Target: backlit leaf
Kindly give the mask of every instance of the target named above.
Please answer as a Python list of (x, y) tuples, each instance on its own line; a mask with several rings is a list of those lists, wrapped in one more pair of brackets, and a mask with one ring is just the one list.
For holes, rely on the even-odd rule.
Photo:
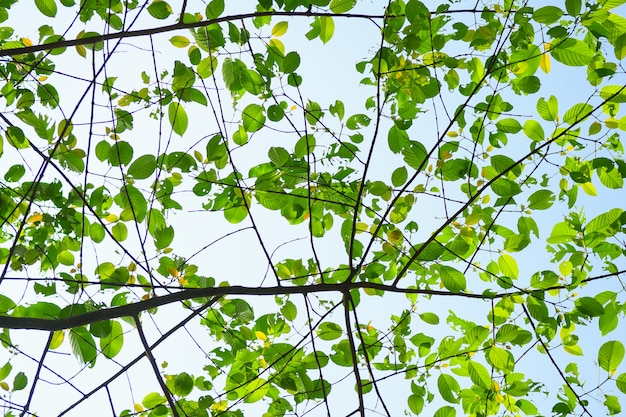
[(615, 340), (606, 342), (601, 346), (598, 352), (598, 363), (601, 368), (608, 372), (612, 372), (619, 366), (623, 359), (625, 351), (623, 344), (619, 341)]
[(181, 136), (184, 134), (187, 129), (188, 125), (188, 118), (187, 114), (185, 110), (181, 104), (177, 102), (171, 102), (168, 107), (168, 116), (171, 127), (174, 132)]
[(473, 383), (482, 388), (487, 389), (491, 388), (491, 378), (489, 372), (485, 366), (477, 362), (473, 361), (469, 361), (468, 366), (469, 376)]

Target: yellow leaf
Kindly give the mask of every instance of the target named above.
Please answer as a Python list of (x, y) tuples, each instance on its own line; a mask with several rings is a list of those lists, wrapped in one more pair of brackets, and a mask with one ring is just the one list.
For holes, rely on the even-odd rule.
[(269, 40), (269, 45), (277, 50), (283, 55), (284, 55), (285, 49), (284, 45), (281, 41), (276, 38), (273, 38)]
[(29, 47), (33, 45), (33, 43), (29, 38), (25, 37), (21, 39), (23, 43), (26, 47)]
[(581, 184), (581, 186), (583, 190), (587, 195), (592, 196), (597, 196), (597, 192), (594, 185), (590, 182), (586, 182), (586, 183)]
[(104, 220), (105, 220), (112, 223), (112, 222), (116, 222), (119, 218), (116, 214), (111, 213), (105, 217)]
[(137, 270), (137, 266), (136, 266), (135, 262), (130, 262), (130, 265), (129, 263), (128, 268), (129, 272), (133, 272)]
[(44, 75), (42, 75), (38, 78), (40, 82), (45, 82), (48, 78), (48, 76)]
[(284, 21), (283, 21), (276, 23), (272, 29), (271, 34), (273, 36), (281, 36), (285, 34), (288, 28), (288, 22)]
[(75, 47), (77, 52), (81, 57), (85, 58), (86, 56), (86, 48), (82, 45), (78, 45)]
[(179, 272), (175, 267), (169, 266), (167, 268), (169, 274), (174, 277), (176, 278), (179, 276)]
[(540, 67), (544, 73), (549, 73), (551, 65), (550, 58), (550, 57), (547, 53), (543, 53), (540, 57)]
[(445, 134), (449, 137), (452, 137), (453, 138), (458, 136), (458, 132), (454, 131), (449, 131)]
[(3, 382), (0, 382), (0, 386), (3, 390), (8, 391), (9, 391), (9, 386), (5, 381), (1, 381)]
[(64, 334), (65, 334), (63, 330), (59, 330), (54, 332), (50, 342), (49, 349), (55, 349), (59, 347), (63, 343), (64, 339)]
[(27, 223), (32, 224), (42, 221), (43, 217), (41, 213), (34, 213), (27, 219)]
[(139, 413), (144, 411), (144, 407), (140, 404), (135, 402), (134, 407), (135, 412)]
[(376, 290), (372, 288), (364, 288), (363, 290), (366, 295), (370, 295), (371, 296), (376, 295)]
[(610, 129), (614, 129), (619, 127), (619, 121), (616, 119), (612, 117), (607, 119), (604, 122), (606, 127)]
[(387, 235), (390, 242), (395, 243), (402, 239), (402, 233), (400, 230), (396, 229), (395, 229), (388, 232)]
[(267, 340), (267, 337), (264, 332), (260, 331), (255, 331), (255, 335), (259, 340), (263, 341)]
[(225, 411), (226, 410), (228, 405), (228, 401), (227, 400), (223, 400), (213, 403), (211, 406), (211, 410), (217, 412)]
[(183, 48), (187, 47), (190, 43), (190, 41), (187, 37), (179, 35), (175, 35), (177, 36), (172, 36), (169, 40), (172, 45), (178, 48)]

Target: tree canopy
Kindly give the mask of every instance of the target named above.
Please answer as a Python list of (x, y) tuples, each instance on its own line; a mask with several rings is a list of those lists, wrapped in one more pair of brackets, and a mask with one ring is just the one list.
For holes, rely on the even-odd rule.
[(1, 0), (0, 5), (0, 269), (0, 406), (5, 417), (98, 415), (151, 417), (334, 416), (590, 416), (619, 414), (626, 389), (624, 334), (626, 251), (624, 131), (626, 33), (625, 0), (502, 1), (443, 1), (271, 0), (190, 2), (169, 0)]

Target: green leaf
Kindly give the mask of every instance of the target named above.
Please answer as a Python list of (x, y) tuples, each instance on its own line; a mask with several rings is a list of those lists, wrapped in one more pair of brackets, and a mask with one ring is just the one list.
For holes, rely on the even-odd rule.
[[(248, 383), (243, 389), (245, 393), (244, 403), (252, 403), (260, 401), (266, 394), (270, 388), (270, 384), (266, 380), (262, 378), (256, 378)], [(315, 391), (314, 389), (310, 391)]]
[(589, 64), (592, 59), (593, 59), (594, 53), (585, 42), (572, 38), (568, 38), (553, 47), (550, 51), (553, 57), (558, 61), (569, 66), (583, 66)]
[(572, 125), (579, 122), (583, 120), (589, 116), (593, 110), (593, 108), (590, 104), (586, 103), (578, 103), (570, 108), (563, 116), (563, 122)]
[(443, 284), (449, 291), (454, 292), (460, 292), (466, 290), (466, 279), (464, 274), (452, 267), (445, 265), (435, 265), (436, 269)]
[(128, 231), (126, 226), (124, 223), (118, 222), (111, 228), (111, 233), (114, 238), (119, 242), (123, 242), (127, 237), (128, 235)]
[(197, 70), (198, 76), (204, 79), (208, 78), (213, 75), (214, 71), (218, 66), (218, 61), (215, 56), (211, 55), (211, 56), (203, 59), (199, 62), (197, 66)]
[(470, 378), (474, 384), (484, 389), (489, 389), (491, 386), (491, 378), (489, 372), (485, 366), (477, 362), (473, 361), (468, 361), (468, 370)]
[(623, 60), (626, 56), (626, 34), (623, 34), (617, 38), (613, 44), (614, 46), (614, 51), (615, 55), (618, 60)]
[(111, 321), (111, 331), (104, 337), (100, 339), (100, 348), (103, 354), (109, 359), (115, 357), (121, 351), (123, 344), (124, 338), (122, 326), (119, 322), (115, 321)]
[(410, 167), (416, 170), (420, 171), (424, 169), (426, 165), (427, 151), (425, 147), (420, 142), (412, 141), (411, 142), (410, 146), (405, 147), (403, 152), (404, 160)]
[(510, 255), (503, 253), (498, 257), (498, 265), (501, 272), (506, 276), (513, 279), (517, 279), (519, 275), (519, 269), (516, 260)]
[(148, 394), (143, 398), (142, 403), (143, 407), (147, 409), (153, 409), (160, 405), (165, 404), (167, 400), (165, 396), (156, 392), (153, 392)]
[(603, 404), (607, 407), (608, 413), (608, 415), (613, 415), (620, 414), (621, 412), (621, 405), (618, 398), (615, 396), (607, 394), (604, 394), (605, 398), (605, 400)]
[(89, 235), (90, 237), (94, 242), (99, 243), (104, 239), (105, 235), (105, 230), (103, 226), (101, 224), (97, 223), (92, 223), (89, 227)]
[(501, 177), (494, 181), (491, 185), (492, 190), (498, 195), (502, 197), (512, 197), (522, 192), (520, 185), (516, 182), (508, 179), (508, 178)]
[(608, 341), (601, 346), (598, 352), (598, 363), (601, 368), (608, 372), (614, 372), (618, 366), (619, 366), (623, 359), (625, 351), (623, 344), (619, 341)]
[(436, 314), (429, 312), (424, 312), (426, 313), (421, 313), (419, 316), (425, 323), (435, 325), (439, 323), (439, 318)]
[(225, 8), (225, 0), (211, 0), (206, 7), (205, 12), (207, 21), (209, 20), (217, 18), (224, 12)]
[(319, 25), (320, 31), (319, 36), (324, 44), (328, 42), (332, 37), (334, 33), (335, 27), (334, 21), (332, 17), (328, 16), (320, 16), (319, 19)]
[(601, 232), (610, 227), (621, 217), (624, 210), (619, 208), (614, 208), (607, 212), (599, 215), (592, 219), (586, 226), (584, 230), (587, 233)]
[(35, 4), (39, 11), (44, 15), (48, 17), (55, 17), (57, 12), (57, 6), (55, 0), (35, 0)]
[(530, 119), (525, 122), (523, 129), (526, 136), (535, 141), (543, 141), (545, 138), (545, 134), (543, 129), (541, 125), (535, 120)]
[(416, 394), (412, 394), (408, 397), (407, 401), (409, 408), (414, 414), (418, 415), (422, 412), (424, 405), (424, 399), (422, 396), (414, 395)]
[(551, 95), (546, 102), (545, 98), (540, 98), (537, 102), (536, 107), (537, 111), (541, 118), (547, 121), (555, 121), (558, 116), (558, 101), (555, 96)]
[(394, 170), (391, 177), (392, 183), (395, 187), (400, 187), (404, 185), (408, 178), (408, 172), (406, 168), (407, 167), (402, 166)]
[[(267, 112), (267, 117), (270, 121), (277, 122), (283, 119), (285, 115), (285, 113), (282, 107), (278, 105), (273, 104), (268, 107)], [(245, 128), (244, 131), (245, 133)]]
[(626, 394), (626, 373), (621, 373), (616, 379), (616, 386), (622, 393)]
[(85, 327), (78, 327), (76, 328), (70, 329), (69, 334), (70, 345), (75, 356), (83, 363), (89, 363), (91, 368), (95, 365), (97, 353), (96, 345), (92, 336)]
[(582, 0), (566, 0), (565, 3), (566, 10), (569, 15), (574, 17), (579, 15), (581, 11), (582, 5)]
[(318, 337), (323, 340), (334, 340), (340, 338), (343, 334), (343, 329), (338, 324), (331, 322), (324, 322), (320, 324), (317, 330)]
[(553, 226), (553, 229), (550, 236), (547, 240), (548, 243), (555, 244), (563, 243), (571, 241), (578, 234), (575, 230), (571, 228), (569, 224), (565, 222), (559, 222)]
[(600, 97), (605, 100), (611, 102), (618, 103), (622, 103), (626, 102), (626, 87), (622, 85), (610, 85), (602, 87), (600, 93)]
[(24, 165), (20, 164), (16, 164), (16, 165), (11, 166), (4, 176), (4, 179), (9, 182), (16, 182), (20, 180), (22, 178), (26, 171)]
[(496, 346), (492, 346), (488, 352), (488, 356), (489, 360), (493, 365), (496, 368), (506, 373), (512, 373), (515, 367), (515, 360), (512, 354), (509, 350), (501, 348)]
[(496, 124), (498, 131), (505, 133), (511, 133), (515, 134), (522, 130), (522, 127), (518, 120), (513, 118), (504, 118), (497, 121)]
[(133, 155), (133, 148), (128, 142), (124, 141), (117, 141), (114, 145), (109, 148), (108, 153), (108, 157), (109, 163), (113, 166), (128, 165), (132, 159)]
[(295, 305), (292, 301), (288, 300), (287, 300), (283, 306), (281, 308), (281, 313), (287, 320), (292, 321), (297, 317), (297, 309)]
[(601, 303), (592, 297), (581, 297), (575, 301), (576, 308), (582, 313), (590, 317), (596, 317), (600, 316), (604, 313), (604, 309)]
[(247, 207), (243, 204), (237, 206), (231, 207), (224, 210), (224, 216), (226, 220), (233, 224), (239, 223), (245, 219), (248, 215), (248, 211)]
[(268, 152), (268, 156), (273, 165), (277, 167), (281, 167), (285, 166), (290, 163), (291, 159), (290, 153), (285, 149), (281, 147), (270, 147)]
[(548, 309), (544, 301), (531, 294), (529, 294), (526, 299), (526, 304), (529, 312), (532, 317), (539, 321), (544, 320), (549, 314)]
[(134, 160), (128, 169), (128, 174), (137, 179), (145, 179), (151, 176), (155, 172), (156, 168), (156, 159), (154, 155), (148, 155), (143, 155)]
[(171, 102), (168, 107), (168, 116), (170, 124), (174, 132), (181, 136), (184, 134), (187, 129), (188, 125), (188, 117), (186, 112), (182, 105), (178, 102)]
[(132, 185), (128, 184), (121, 188), (120, 192), (114, 197), (114, 201), (122, 208), (124, 209), (120, 215), (120, 219), (124, 221), (129, 221), (133, 220), (139, 223), (143, 221), (147, 213), (148, 203), (142, 192)]
[(346, 127), (352, 130), (357, 130), (363, 127), (367, 127), (371, 122), (371, 118), (364, 114), (359, 113), (352, 115), (347, 119), (346, 123)]
[(357, 1), (355, 0), (331, 0), (330, 4), (330, 8), (332, 12), (338, 14), (345, 13), (351, 10), (356, 5)]
[(293, 51), (286, 54), (283, 60), (282, 68), (284, 73), (289, 74), (295, 71), (299, 67), (301, 61), (300, 56), (297, 52)]
[(261, 129), (264, 125), (266, 121), (265, 110), (262, 106), (253, 103), (246, 106), (242, 112), (242, 119), (244, 128), (248, 132), (255, 132)]
[(544, 24), (550, 24), (555, 22), (559, 20), (563, 14), (563, 11), (559, 8), (555, 6), (546, 6), (536, 9), (533, 13), (533, 18), (536, 22)]
[(185, 397), (191, 393), (194, 387), (194, 380), (188, 373), (184, 372), (171, 377), (166, 381), (167, 388), (168, 387), (173, 395), (180, 397)]
[(16, 126), (11, 126), (7, 128), (6, 133), (7, 140), (14, 148), (19, 149), (25, 149), (29, 147), (29, 143), (22, 130), (22, 129)]
[(166, 227), (162, 227), (158, 228), (157, 227), (151, 235), (153, 236), (156, 249), (161, 250), (165, 249), (171, 244), (173, 240), (175, 235), (174, 229), (171, 225)]
[(70, 251), (65, 250), (61, 252), (57, 255), (57, 259), (61, 264), (69, 266), (74, 265), (75, 260), (73, 255)]
[(5, 314), (9, 311), (15, 308), (16, 304), (8, 297), (2, 294), (0, 294), (0, 312), (1, 314)]
[(550, 190), (545, 189), (536, 191), (529, 196), (528, 201), (528, 208), (535, 210), (544, 210), (550, 208), (554, 203), (556, 197), (554, 193)]
[(15, 376), (13, 382), (13, 391), (19, 391), (27, 387), (28, 381), (28, 379), (24, 372), (19, 371)]
[(450, 375), (445, 374), (441, 374), (438, 378), (438, 382), (437, 383), (440, 395), (446, 401), (452, 403), (458, 403), (459, 401), (458, 395), (460, 391), (460, 386), (456, 379)]
[(154, 18), (163, 20), (170, 16), (173, 12), (171, 7), (166, 1), (162, 0), (156, 0), (149, 5), (147, 9), (149, 14)]
[(0, 369), (0, 381), (4, 380), (11, 372), (12, 370), (12, 366), (10, 361), (7, 361)]

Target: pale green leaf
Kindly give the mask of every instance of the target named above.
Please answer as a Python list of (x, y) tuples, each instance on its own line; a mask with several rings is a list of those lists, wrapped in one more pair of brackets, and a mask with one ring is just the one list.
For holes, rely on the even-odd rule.
[(598, 352), (598, 363), (601, 368), (608, 372), (612, 372), (619, 366), (623, 359), (625, 351), (623, 344), (619, 341), (615, 340), (606, 342), (601, 346)]
[(188, 126), (188, 117), (186, 112), (181, 103), (177, 102), (171, 102), (168, 107), (168, 115), (169, 121), (173, 131), (182, 137)]
[(487, 389), (491, 388), (491, 378), (489, 372), (485, 366), (477, 362), (473, 361), (468, 361), (468, 370), (470, 378), (474, 384), (482, 388)]

